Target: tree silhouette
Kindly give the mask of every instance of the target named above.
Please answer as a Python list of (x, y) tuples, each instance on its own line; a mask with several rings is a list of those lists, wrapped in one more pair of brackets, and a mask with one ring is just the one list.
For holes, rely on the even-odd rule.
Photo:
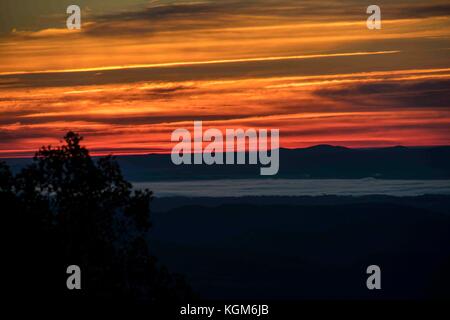
[[(119, 299), (123, 301), (154, 302), (170, 300), (179, 301), (192, 297), (192, 292), (180, 276), (170, 274), (165, 268), (158, 265), (155, 258), (151, 256), (145, 236), (151, 226), (149, 210), (153, 192), (146, 190), (133, 190), (132, 185), (124, 179), (118, 164), (112, 156), (93, 159), (86, 148), (80, 145), (82, 137), (70, 131), (64, 138), (66, 144), (56, 147), (44, 146), (36, 154), (32, 163), (14, 177), (5, 164), (0, 163), (0, 196), (14, 217), (13, 225), (20, 236), (16, 244), (20, 250), (16, 260), (19, 264), (18, 288), (33, 295), (46, 295), (56, 299), (76, 297), (87, 301)], [(79, 265), (82, 271), (82, 291), (73, 292), (66, 289), (66, 267), (73, 264)]]

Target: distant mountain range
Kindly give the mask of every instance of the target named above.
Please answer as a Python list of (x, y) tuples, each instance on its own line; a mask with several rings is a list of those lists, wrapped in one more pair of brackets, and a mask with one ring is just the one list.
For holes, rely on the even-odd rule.
[[(280, 149), (280, 168), (277, 176), (259, 176), (260, 165), (186, 165), (176, 166), (172, 162), (169, 154), (162, 155), (158, 154), (127, 156), (116, 156), (127, 179), (137, 182), (148, 181), (183, 180), (210, 179), (238, 179), (242, 178), (251, 179), (262, 178), (329, 179), (356, 179), (369, 177), (383, 179), (450, 179), (450, 146), (436, 147), (397, 147), (362, 149), (352, 149), (343, 147), (326, 145), (320, 145), (312, 147), (297, 149)], [(4, 159), (15, 172), (32, 160), (29, 159)]]

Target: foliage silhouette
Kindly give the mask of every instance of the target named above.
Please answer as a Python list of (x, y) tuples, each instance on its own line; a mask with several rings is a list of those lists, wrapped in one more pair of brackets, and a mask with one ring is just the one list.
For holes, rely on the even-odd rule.
[[(65, 143), (58, 147), (44, 146), (37, 152), (32, 163), (14, 177), (5, 163), (0, 163), (0, 200), (9, 212), (17, 236), (14, 244), (16, 283), (17, 294), (33, 298), (66, 300), (75, 298), (86, 302), (118, 300), (143, 303), (186, 300), (193, 297), (192, 291), (181, 276), (170, 274), (167, 269), (158, 265), (156, 259), (150, 255), (145, 236), (151, 226), (149, 209), (153, 194), (150, 190), (134, 191), (130, 183), (125, 180), (115, 159), (109, 156), (94, 160), (87, 149), (81, 145), (82, 137), (70, 131), (64, 138)], [(80, 266), (82, 273), (82, 290), (69, 291), (66, 286), (66, 267), (74, 264)]]

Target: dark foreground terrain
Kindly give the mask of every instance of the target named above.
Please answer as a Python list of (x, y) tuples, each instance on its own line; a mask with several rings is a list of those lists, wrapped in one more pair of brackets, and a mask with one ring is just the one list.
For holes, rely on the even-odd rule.
[[(357, 198), (325, 196), (321, 197), (199, 198), (195, 199), (179, 198), (169, 198), (155, 199), (152, 220), (154, 225), (150, 234), (152, 251), (172, 270), (186, 275), (194, 290), (207, 299), (373, 299), (449, 298), (450, 278), (450, 196), (395, 197), (371, 196)], [(382, 290), (370, 292), (366, 287), (366, 267), (373, 264), (380, 266)]]

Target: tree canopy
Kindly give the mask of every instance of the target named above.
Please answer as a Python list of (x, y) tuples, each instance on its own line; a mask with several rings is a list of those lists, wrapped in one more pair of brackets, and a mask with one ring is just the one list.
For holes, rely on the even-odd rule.
[[(134, 190), (129, 182), (125, 180), (118, 164), (112, 156), (93, 158), (81, 144), (83, 137), (73, 132), (67, 132), (62, 145), (56, 147), (44, 146), (36, 153), (32, 163), (13, 176), (6, 163), (0, 163), (0, 197), (11, 218), (16, 236), (14, 250), (17, 256), (14, 262), (18, 267), (15, 271), (21, 294), (46, 295), (59, 298), (76, 296), (87, 301), (118, 299), (122, 301), (154, 302), (167, 300), (176, 301), (192, 297), (192, 292), (181, 276), (171, 274), (150, 255), (146, 235), (150, 228), (150, 207), (152, 192), (148, 190)], [(83, 289), (76, 293), (68, 291), (66, 287), (66, 267), (73, 264), (81, 267)]]

